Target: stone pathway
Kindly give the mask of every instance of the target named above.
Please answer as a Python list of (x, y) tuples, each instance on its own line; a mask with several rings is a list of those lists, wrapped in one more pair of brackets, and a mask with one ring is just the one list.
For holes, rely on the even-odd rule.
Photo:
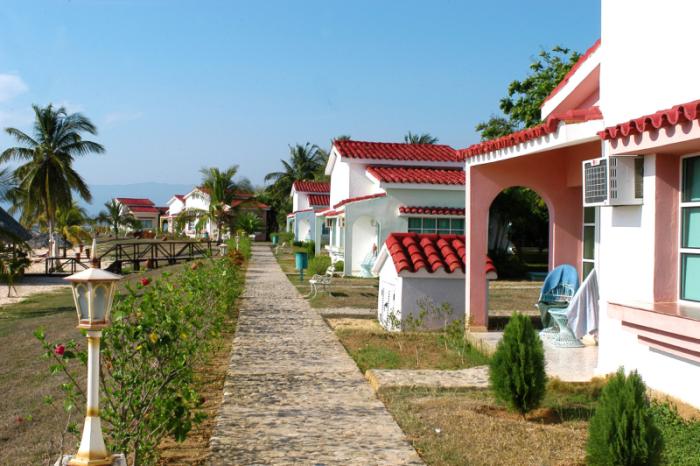
[(488, 366), (479, 366), (460, 370), (428, 370), (374, 369), (368, 370), (365, 376), (375, 391), (388, 388), (463, 388), (486, 389), (489, 385), (489, 371)]
[(211, 441), (211, 465), (285, 464), (316, 465), (419, 465), (423, 463), (385, 407), (374, 395), (371, 388), (330, 329), (288, 281), (276, 262), (269, 247), (255, 245), (249, 268), (231, 360), (224, 388), (224, 398)]

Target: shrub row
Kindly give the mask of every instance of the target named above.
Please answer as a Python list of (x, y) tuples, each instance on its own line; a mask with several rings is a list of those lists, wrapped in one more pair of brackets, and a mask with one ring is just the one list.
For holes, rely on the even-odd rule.
[[(110, 450), (127, 453), (130, 465), (153, 465), (157, 460), (157, 446), (166, 436), (182, 441), (193, 426), (204, 418), (199, 408), (203, 401), (197, 391), (194, 368), (209, 358), (217, 338), (221, 336), (225, 323), (233, 317), (233, 305), (242, 288), (242, 272), (232, 259), (219, 259), (193, 263), (174, 275), (153, 281), (144, 278), (134, 287), (127, 286), (127, 292), (116, 297), (112, 313), (112, 324), (103, 331), (101, 367), (101, 413), (107, 446)], [(61, 344), (49, 341), (42, 328), (34, 334), (42, 343), (46, 358), (52, 359), (51, 374), (62, 375), (60, 382), (64, 397), (64, 408), (70, 412), (77, 409), (80, 414), (85, 404), (84, 389), (77, 374), (85, 374), (87, 357), (84, 345), (72, 340)], [(72, 425), (68, 429), (77, 432), (80, 426)]]

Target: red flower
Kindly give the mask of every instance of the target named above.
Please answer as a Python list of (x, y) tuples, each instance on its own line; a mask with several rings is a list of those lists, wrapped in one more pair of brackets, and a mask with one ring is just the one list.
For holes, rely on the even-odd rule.
[(140, 282), (142, 286), (146, 286), (150, 284), (151, 280), (148, 278), (145, 277), (140, 279)]
[(63, 356), (65, 352), (65, 346), (62, 344), (58, 344), (54, 349), (54, 353), (59, 356)]

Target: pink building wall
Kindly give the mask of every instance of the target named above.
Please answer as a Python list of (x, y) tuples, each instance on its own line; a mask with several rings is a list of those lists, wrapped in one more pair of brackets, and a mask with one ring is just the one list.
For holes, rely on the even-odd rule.
[(488, 323), (486, 276), (482, 265), (483, 257), (487, 252), (489, 208), (497, 195), (504, 189), (515, 186), (527, 187), (537, 192), (547, 204), (550, 218), (549, 251), (549, 268), (566, 263), (575, 265), (581, 273), (582, 248), (581, 243), (583, 216), (581, 182), (581, 164), (583, 160), (599, 157), (601, 144), (593, 142), (567, 148), (480, 165), (467, 165), (467, 196), (466, 215), (468, 239), (466, 285), (467, 321), (471, 331), (485, 331)]

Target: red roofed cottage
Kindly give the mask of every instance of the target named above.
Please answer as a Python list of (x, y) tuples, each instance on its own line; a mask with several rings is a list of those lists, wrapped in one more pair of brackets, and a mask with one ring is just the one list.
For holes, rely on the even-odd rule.
[[(465, 235), (443, 234), (391, 233), (387, 238), (373, 267), (374, 274), (379, 276), (378, 320), (383, 327), (392, 331), (404, 329), (407, 321), (416, 322), (420, 320), (420, 329), (437, 329), (456, 320), (462, 320), (464, 316), (465, 296), (464, 291)], [(491, 280), (497, 278), (495, 268), (488, 258), (484, 269)], [(420, 317), (423, 310), (427, 313), (424, 317)]]

